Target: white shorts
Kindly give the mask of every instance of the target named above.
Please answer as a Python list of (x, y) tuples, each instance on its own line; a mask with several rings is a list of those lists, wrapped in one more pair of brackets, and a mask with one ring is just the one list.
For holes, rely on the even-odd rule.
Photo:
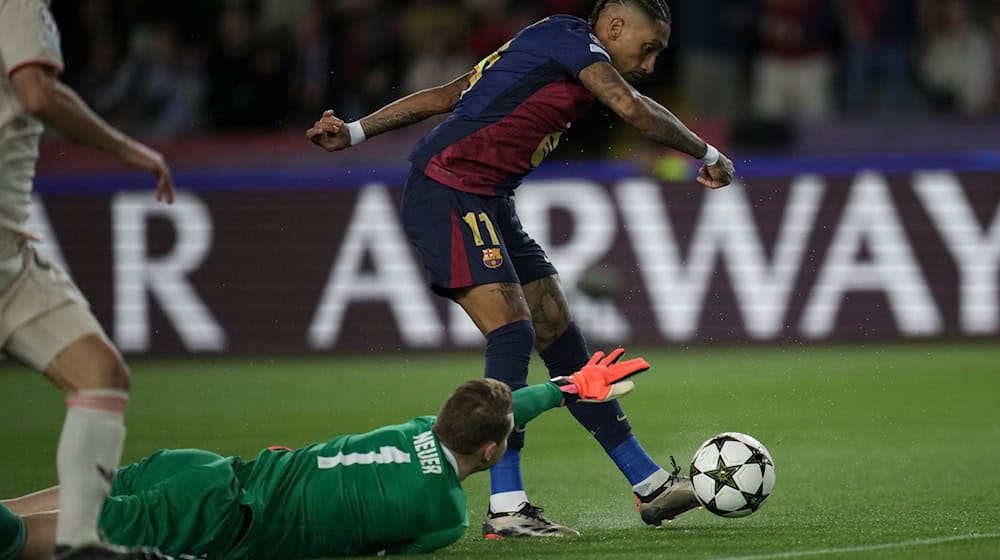
[[(43, 373), (54, 357), (76, 340), (88, 334), (97, 334), (106, 338), (103, 330), (88, 308), (89, 304), (65, 271), (58, 266), (41, 258), (30, 245), (24, 244), (20, 254), (13, 258), (21, 260), (21, 268), (6, 285), (0, 288), (0, 349), (6, 354)], [(10, 270), (16, 266), (16, 262), (9, 261), (1, 264), (0, 268)]]

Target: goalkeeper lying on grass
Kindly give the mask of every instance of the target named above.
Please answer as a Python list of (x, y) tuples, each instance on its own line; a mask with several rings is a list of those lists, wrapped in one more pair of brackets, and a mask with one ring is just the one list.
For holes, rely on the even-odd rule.
[[(468, 526), (466, 495), (460, 483), (470, 474), (490, 469), (503, 455), (509, 433), (549, 409), (577, 401), (602, 402), (616, 398), (632, 390), (632, 382), (623, 380), (650, 367), (642, 357), (618, 363), (624, 351), (618, 348), (606, 357), (599, 351), (579, 372), (511, 392), (505, 384), (492, 379), (476, 379), (458, 386), (436, 416), (418, 417), (404, 424), (383, 427), (362, 435), (344, 435), (296, 450), (269, 448), (249, 462), (200, 450), (163, 450), (119, 470), (100, 518), (100, 529), (115, 544), (154, 546), (166, 553), (221, 559), (300, 559), (378, 553), (422, 553), (436, 550), (458, 541)], [(58, 487), (3, 503), (23, 519), (28, 537), (16, 559), (50, 559), (55, 533)], [(16, 519), (10, 512), (0, 507), (0, 521)]]

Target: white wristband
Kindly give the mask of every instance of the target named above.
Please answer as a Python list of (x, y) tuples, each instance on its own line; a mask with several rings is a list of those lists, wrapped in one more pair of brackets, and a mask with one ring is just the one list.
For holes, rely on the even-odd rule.
[(350, 145), (354, 146), (359, 144), (366, 140), (366, 136), (362, 127), (360, 121), (352, 121), (345, 124), (350, 136)]
[(710, 144), (706, 144), (707, 146), (707, 150), (705, 156), (701, 158), (704, 163), (709, 166), (715, 165), (720, 160), (720, 154), (719, 150)]

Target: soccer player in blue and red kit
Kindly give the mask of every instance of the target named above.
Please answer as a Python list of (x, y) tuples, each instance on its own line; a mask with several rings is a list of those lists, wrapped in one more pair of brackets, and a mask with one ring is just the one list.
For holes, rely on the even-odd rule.
[[(522, 30), (468, 73), (447, 84), (411, 94), (359, 120), (345, 123), (328, 110), (306, 133), (311, 141), (329, 151), (341, 150), (376, 135), (446, 112), (451, 115), (422, 139), (410, 154), (412, 166), (402, 198), (402, 219), (408, 235), (422, 259), (434, 291), (459, 303), (486, 337), (485, 374), (516, 389), (525, 385), (532, 348), (536, 349), (553, 377), (568, 375), (587, 361), (588, 349), (580, 329), (574, 323), (556, 272), (543, 250), (522, 228), (514, 207), (514, 189), (557, 145), (561, 136), (597, 99), (653, 141), (703, 160), (697, 180), (710, 189), (727, 186), (735, 176), (732, 161), (697, 136), (664, 107), (635, 90), (629, 82), (652, 73), (657, 56), (668, 44), (672, 18), (664, 0), (604, 0), (597, 2), (589, 21), (566, 15), (548, 17)], [(618, 402), (588, 407), (568, 407), (576, 419), (591, 432), (632, 485), (642, 520), (656, 526), (698, 505), (688, 479), (660, 467), (639, 444)], [(503, 459), (491, 471), (492, 494), (483, 527), (484, 537), (576, 535), (577, 531), (548, 521), (529, 500), (520, 474), (520, 455), (524, 442), (524, 431), (514, 431)]]

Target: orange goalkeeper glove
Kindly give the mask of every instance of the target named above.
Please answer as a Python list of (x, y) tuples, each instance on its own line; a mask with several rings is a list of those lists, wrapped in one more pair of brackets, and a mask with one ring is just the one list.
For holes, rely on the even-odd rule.
[(650, 365), (642, 358), (635, 358), (624, 362), (618, 363), (625, 350), (619, 347), (606, 356), (598, 350), (580, 370), (567, 377), (557, 377), (550, 380), (564, 393), (564, 405), (579, 401), (586, 402), (604, 402), (616, 399), (633, 390), (634, 383), (625, 379), (649, 369)]

